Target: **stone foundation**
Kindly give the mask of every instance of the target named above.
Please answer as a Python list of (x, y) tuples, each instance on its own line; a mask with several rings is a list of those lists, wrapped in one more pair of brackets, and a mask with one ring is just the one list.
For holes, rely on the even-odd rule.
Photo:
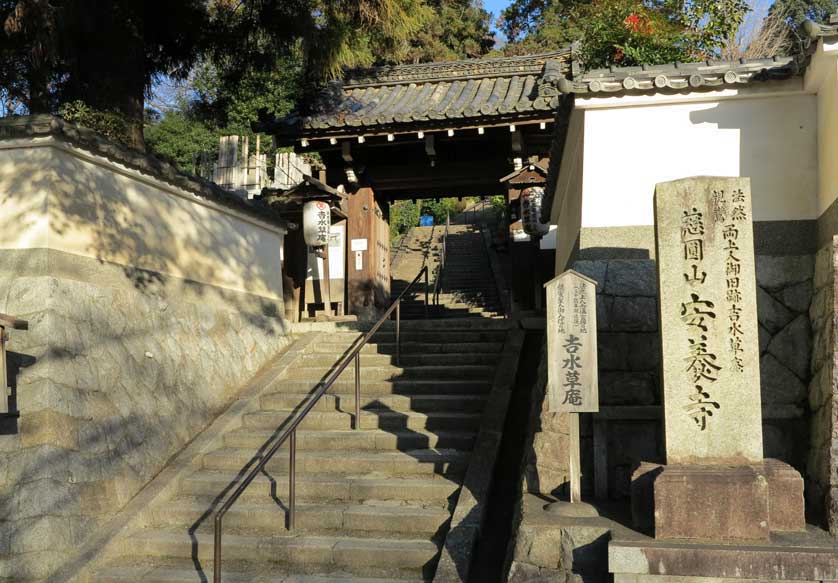
[[(48, 250), (0, 251), (0, 311), (30, 320), (30, 331), (12, 332), (13, 408), (19, 412), (19, 419), (4, 421), (0, 444), (0, 581), (39, 580), (57, 569), (94, 530), (128, 502), (173, 456), (232, 401), (237, 390), (289, 341), (282, 321), (261, 313), (271, 302), (145, 272), (141, 281), (128, 276), (123, 268)], [(70, 279), (70, 272), (88, 280)]]

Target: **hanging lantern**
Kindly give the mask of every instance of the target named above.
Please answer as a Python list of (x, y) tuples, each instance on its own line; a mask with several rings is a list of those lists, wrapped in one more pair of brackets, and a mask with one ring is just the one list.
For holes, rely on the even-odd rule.
[(322, 247), (328, 244), (331, 221), (329, 204), (321, 201), (306, 202), (303, 208), (303, 232), (306, 245), (313, 247)]
[(523, 190), (520, 197), (521, 205), (521, 220), (526, 234), (533, 236), (546, 235), (549, 231), (549, 225), (541, 223), (541, 213), (544, 194), (544, 187), (540, 186), (533, 186)]

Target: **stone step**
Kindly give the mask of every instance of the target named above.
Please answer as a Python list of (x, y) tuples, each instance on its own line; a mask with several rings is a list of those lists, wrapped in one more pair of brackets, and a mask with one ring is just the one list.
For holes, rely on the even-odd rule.
[[(486, 365), (496, 363), (497, 355), (480, 351), (439, 354), (425, 354), (414, 351), (410, 352), (402, 351), (400, 363), (403, 366), (445, 365)], [(370, 353), (362, 351), (361, 358), (361, 367), (387, 366), (395, 364), (395, 354)], [(344, 350), (340, 352), (335, 351), (334, 357), (322, 351), (318, 351), (302, 355), (300, 361), (307, 364), (321, 365), (325, 363), (332, 364), (347, 351)]]
[[(135, 564), (128, 562), (112, 565), (99, 570), (92, 576), (91, 583), (193, 583), (212, 580), (212, 561), (202, 563), (200, 573), (196, 568), (192, 560), (149, 561)], [(402, 579), (357, 577), (341, 571), (330, 575), (287, 575), (279, 573), (261, 573), (251, 565), (224, 561), (223, 583), (276, 583), (426, 583), (426, 579)], [(160, 562), (169, 563), (161, 566)]]
[[(418, 477), (377, 477), (373, 475), (348, 476), (337, 474), (298, 474), (296, 478), (296, 495), (298, 501), (321, 502), (329, 501), (346, 502), (364, 502), (372, 500), (422, 505), (427, 507), (450, 508), (455, 501), (460, 485), (458, 479), (448, 478), (438, 474)], [(215, 499), (224, 492), (229, 492), (236, 472), (201, 469), (182, 479), (179, 484), (179, 495)], [(288, 491), (289, 477), (287, 473), (272, 473), (270, 479), (263, 474), (259, 474), (241, 496), (240, 501), (250, 500), (257, 501), (273, 495), (286, 496)]]
[[(354, 533), (364, 536), (370, 534), (398, 538), (434, 538), (445, 527), (450, 519), (450, 512), (443, 508), (426, 508), (408, 505), (388, 505), (383, 502), (358, 504), (329, 502), (323, 503), (298, 503), (296, 504), (295, 533), (328, 534), (338, 532), (345, 536)], [(224, 527), (233, 531), (245, 531), (270, 536), (287, 525), (287, 489), (278, 490), (276, 499), (266, 495), (260, 500), (238, 501), (224, 516)], [(187, 497), (174, 499), (171, 505), (154, 509), (150, 515), (150, 526), (159, 528), (182, 526), (200, 532), (212, 532), (213, 526), (212, 512), (215, 507), (211, 499)]]
[[(409, 430), (478, 430), (481, 418), (481, 413), (441, 412), (430, 412), (426, 413), (390, 411), (361, 411), (361, 429)], [(303, 429), (323, 430), (328, 429), (344, 430), (353, 429), (352, 423), (354, 414), (348, 412), (328, 411), (312, 411), (303, 419), (298, 428)], [(275, 429), (281, 426), (291, 412), (263, 412), (249, 413), (242, 418), (244, 427), (259, 429)]]
[[(431, 365), (398, 367), (391, 365), (386, 366), (368, 367), (361, 367), (360, 376), (362, 380), (376, 381), (381, 380), (412, 379), (423, 379), (427, 380), (438, 379), (469, 378), (476, 379), (488, 379), (493, 377), (495, 372), (494, 367), (486, 365), (436, 366)], [(306, 367), (304, 363), (287, 371), (285, 378), (290, 379), (301, 379), (319, 381), (326, 378), (331, 372), (333, 367), (320, 365)], [(341, 377), (348, 378), (354, 378), (355, 370), (350, 366), (342, 372)]]
[[(291, 568), (298, 573), (313, 574), (341, 570), (354, 574), (374, 577), (378, 576), (426, 578), (432, 576), (439, 548), (433, 541), (421, 539), (359, 538), (340, 536), (309, 536), (291, 533), (280, 527), (274, 536), (247, 534), (225, 531), (223, 539), (222, 555), (225, 561), (245, 561), (261, 563), (260, 567)], [(122, 546), (124, 556), (168, 557), (199, 560), (205, 572), (210, 572), (213, 552), (213, 534), (200, 532), (192, 535), (180, 529), (144, 529), (127, 538)]]
[[(306, 450), (390, 450), (407, 450), (433, 448), (454, 449), (468, 451), (472, 449), (476, 435), (475, 432), (461, 431), (445, 431), (397, 430), (389, 431), (368, 429), (359, 431), (354, 430), (325, 431), (297, 430), (297, 449), (301, 451)], [(226, 433), (224, 440), (225, 446), (239, 448), (250, 448), (254, 452), (275, 435), (275, 431), (242, 428)]]
[[(501, 352), (503, 347), (503, 342), (450, 343), (429, 343), (402, 341), (400, 349), (402, 356), (411, 355), (417, 355), (428, 356), (442, 354), (495, 354)], [(327, 337), (323, 342), (319, 342), (309, 348), (312, 353), (327, 354), (336, 358), (348, 354), (350, 345), (339, 342), (333, 342)], [(361, 355), (372, 354), (395, 355), (395, 342), (390, 343), (368, 343), (361, 350)]]
[[(299, 451), (296, 457), (297, 473), (357, 475), (376, 472), (380, 477), (391, 476), (425, 476), (436, 474), (447, 476), (461, 476), (467, 467), (470, 453), (456, 450), (447, 450), (421, 449), (402, 451)], [(254, 451), (249, 448), (231, 448), (227, 447), (206, 454), (203, 459), (203, 467), (212, 470), (231, 470), (238, 471), (254, 458)], [(287, 472), (289, 461), (287, 445), (266, 464), (266, 469), (270, 472)]]
[[(476, 303), (450, 302), (444, 302), (439, 305), (435, 305), (429, 304), (427, 308), (429, 316), (439, 317), (440, 314), (458, 314), (466, 316), (470, 314), (479, 314), (486, 310), (487, 307), (493, 307), (491, 303), (487, 302), (482, 302)], [(424, 314), (425, 308), (424, 304), (419, 303), (406, 305), (401, 308), (402, 315), (420, 313)]]
[[(447, 329), (443, 327), (437, 330), (427, 330), (416, 327), (405, 326), (401, 333), (401, 342), (442, 343), (450, 344), (457, 343), (503, 342), (506, 336), (506, 329), (480, 328)], [(395, 343), (395, 332), (393, 327), (380, 328), (373, 336), (372, 341), (376, 343)], [(351, 336), (358, 333), (346, 332), (336, 332), (329, 337), (331, 341), (351, 343)], [(466, 325), (457, 323), (457, 325)]]
[[(489, 391), (491, 387), (491, 381), (487, 379), (483, 380), (420, 380), (416, 379), (400, 380), (370, 381), (361, 381), (361, 395), (375, 396), (400, 394), (405, 395), (450, 394), (483, 394)], [(275, 385), (276, 389), (281, 392), (300, 392), (308, 394), (319, 384), (308, 380), (283, 380)], [(355, 394), (354, 377), (344, 375), (330, 387), (329, 393), (339, 395)]]
[[(378, 396), (361, 394), (361, 409), (367, 411), (373, 411), (430, 412), (444, 411), (461, 412), (482, 412), (486, 399), (485, 395), (402, 395)], [(260, 406), (263, 411), (287, 411), (296, 409), (309, 401), (311, 394), (281, 392), (261, 396)], [(324, 394), (311, 411), (340, 411), (349, 413), (355, 411), (355, 395)]]

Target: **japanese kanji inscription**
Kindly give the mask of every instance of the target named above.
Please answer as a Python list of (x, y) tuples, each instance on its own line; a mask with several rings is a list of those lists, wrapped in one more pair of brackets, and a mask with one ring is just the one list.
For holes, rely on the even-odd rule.
[(548, 381), (549, 410), (553, 412), (595, 412), (599, 411), (598, 390), (596, 328), (596, 282), (573, 271), (566, 271), (546, 284), (547, 294)]
[(749, 179), (699, 177), (658, 184), (655, 195), (657, 256), (659, 276), (663, 374), (663, 393), (667, 463), (711, 463), (722, 460), (757, 461), (762, 459), (762, 441), (755, 271)]

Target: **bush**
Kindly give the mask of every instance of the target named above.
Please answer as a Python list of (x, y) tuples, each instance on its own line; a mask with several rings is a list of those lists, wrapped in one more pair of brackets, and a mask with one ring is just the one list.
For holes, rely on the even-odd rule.
[(129, 147), (131, 143), (128, 125), (123, 116), (117, 113), (97, 110), (89, 106), (81, 100), (61, 104), (58, 114), (67, 121), (95, 131), (110, 139)]

